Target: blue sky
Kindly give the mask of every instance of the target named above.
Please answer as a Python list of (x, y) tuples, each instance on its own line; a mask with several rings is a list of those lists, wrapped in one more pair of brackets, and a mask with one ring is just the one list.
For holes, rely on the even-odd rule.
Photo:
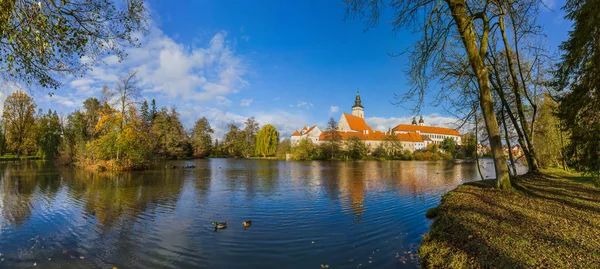
[[(385, 23), (386, 18), (376, 27), (366, 31), (363, 22), (358, 20), (345, 20), (345, 7), (342, 1), (280, 1), (276, 0), (248, 1), (219, 0), (215, 1), (170, 1), (150, 0), (149, 5), (151, 12), (151, 24), (148, 36), (142, 37), (142, 47), (128, 50), (130, 56), (120, 64), (114, 57), (109, 57), (83, 78), (71, 78), (51, 97), (39, 92), (34, 95), (38, 106), (44, 109), (51, 108), (65, 114), (79, 108), (82, 101), (89, 96), (99, 96), (102, 85), (112, 86), (118, 76), (130, 69), (138, 69), (145, 99), (156, 98), (159, 106), (176, 106), (187, 128), (197, 119), (205, 115), (217, 130), (217, 138), (221, 135), (227, 123), (234, 122), (241, 124), (247, 117), (255, 116), (261, 124), (272, 123), (286, 135), (304, 125), (318, 124), (322, 127), (331, 115), (338, 120), (341, 112), (350, 112), (356, 90), (360, 91), (368, 123), (376, 128), (385, 129), (411, 120), (411, 111), (391, 104), (394, 94), (407, 92), (408, 82), (402, 70), (408, 65), (406, 58), (388, 56), (388, 53), (397, 53), (410, 46), (416, 37), (409, 32), (393, 32), (391, 26)], [(544, 10), (540, 16), (540, 22), (545, 28), (551, 50), (555, 50), (560, 41), (565, 40), (570, 24), (562, 19), (564, 15), (560, 9), (564, 1), (545, 1), (554, 10)], [(427, 105), (421, 110), (428, 124), (451, 126), (453, 119), (440, 108)]]

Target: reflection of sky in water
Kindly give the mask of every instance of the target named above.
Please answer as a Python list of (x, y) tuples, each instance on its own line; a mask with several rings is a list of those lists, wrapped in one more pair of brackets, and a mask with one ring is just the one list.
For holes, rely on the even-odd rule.
[[(43, 162), (32, 162), (21, 165), (9, 163), (0, 164), (0, 238), (1, 268), (30, 267), (35, 263), (46, 268), (112, 267), (127, 268), (167, 267), (172, 268), (232, 268), (239, 267), (262, 268), (319, 268), (322, 263), (333, 267), (406, 267), (416, 267), (415, 250), (422, 234), (426, 232), (430, 223), (423, 215), (427, 209), (438, 204), (442, 194), (463, 182), (480, 179), (476, 167), (471, 163), (374, 161), (354, 162), (300, 162), (212, 159), (210, 160), (182, 161), (177, 164), (195, 164), (195, 169), (165, 169), (163, 163), (155, 170), (118, 174), (95, 174), (67, 168), (58, 168)], [(214, 232), (211, 221), (227, 221), (230, 228)], [(243, 230), (241, 222), (252, 218), (254, 226)], [(484, 172), (491, 176), (489, 163), (484, 163)]]

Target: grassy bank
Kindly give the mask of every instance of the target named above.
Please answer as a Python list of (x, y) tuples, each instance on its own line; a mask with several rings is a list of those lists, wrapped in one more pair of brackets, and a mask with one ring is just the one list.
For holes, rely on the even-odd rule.
[(37, 160), (41, 159), (40, 157), (36, 155), (28, 156), (20, 156), (20, 158), (19, 158), (15, 155), (4, 155), (0, 156), (0, 161), (8, 161), (27, 160)]
[(423, 268), (597, 268), (600, 263), (600, 188), (594, 179), (558, 170), (552, 170), (540, 175), (527, 175), (517, 179), (515, 189), (510, 191), (500, 191), (494, 188), (494, 182), (490, 180), (464, 184), (444, 196), (437, 212), (428, 212), (436, 217), (428, 234), (424, 236), (419, 252)]

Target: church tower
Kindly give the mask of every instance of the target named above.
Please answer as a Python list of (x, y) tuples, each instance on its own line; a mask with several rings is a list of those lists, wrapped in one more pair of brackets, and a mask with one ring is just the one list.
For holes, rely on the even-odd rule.
[(419, 126), (424, 126), (424, 120), (421, 114), (419, 122)]
[(352, 108), (352, 115), (362, 118), (364, 118), (364, 107), (362, 106), (360, 96), (358, 90), (357, 93), (355, 100), (355, 103)]

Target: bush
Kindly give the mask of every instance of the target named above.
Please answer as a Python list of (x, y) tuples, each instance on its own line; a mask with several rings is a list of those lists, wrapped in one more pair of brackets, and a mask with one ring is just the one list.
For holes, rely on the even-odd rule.
[(432, 207), (434, 208), (429, 208), (426, 212), (425, 216), (429, 219), (432, 219), (438, 216), (439, 212), (439, 207)]

